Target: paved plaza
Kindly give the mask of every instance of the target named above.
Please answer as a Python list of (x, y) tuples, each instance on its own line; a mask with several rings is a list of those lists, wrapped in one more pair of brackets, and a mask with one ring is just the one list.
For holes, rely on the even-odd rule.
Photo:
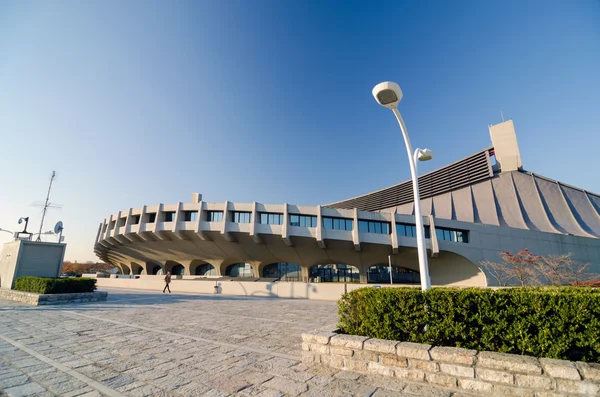
[(109, 293), (108, 301), (99, 303), (42, 307), (32, 307), (0, 299), (0, 396), (87, 396), (355, 396), (452, 395), (451, 391), (382, 377), (335, 370), (320, 366), (307, 366), (301, 362), (301, 333), (337, 323), (337, 308), (334, 302), (185, 294), (106, 289)]

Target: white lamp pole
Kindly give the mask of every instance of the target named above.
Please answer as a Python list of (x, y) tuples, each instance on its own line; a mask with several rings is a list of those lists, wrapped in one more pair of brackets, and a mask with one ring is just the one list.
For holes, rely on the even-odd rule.
[(373, 94), (378, 103), (383, 106), (391, 109), (397, 118), (405, 143), (408, 155), (413, 185), (415, 217), (420, 277), (422, 290), (424, 291), (431, 288), (431, 284), (429, 275), (424, 232), (420, 201), (417, 172), (417, 160), (425, 161), (429, 160), (433, 157), (433, 153), (427, 149), (422, 150), (418, 149), (413, 153), (406, 127), (397, 107), (402, 97), (402, 92), (400, 88), (396, 83), (390, 82), (385, 82), (377, 85), (373, 90)]

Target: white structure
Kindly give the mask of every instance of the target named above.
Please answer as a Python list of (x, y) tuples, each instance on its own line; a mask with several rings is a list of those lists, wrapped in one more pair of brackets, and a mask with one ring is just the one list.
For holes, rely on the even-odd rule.
[[(123, 273), (152, 274), (171, 271), (175, 274), (265, 278), (295, 281), (389, 282), (388, 255), (392, 256), (394, 283), (419, 283), (417, 247), (412, 182), (408, 181), (373, 193), (323, 206), (300, 206), (288, 204), (230, 203), (203, 202), (200, 194), (194, 194), (190, 203), (161, 204), (128, 209), (111, 215), (100, 224), (94, 250), (99, 258), (120, 268)], [(484, 286), (492, 282), (478, 265), (483, 260), (499, 261), (499, 251), (518, 251), (525, 248), (538, 255), (573, 253), (574, 259), (591, 264), (590, 271), (600, 274), (600, 196), (522, 170), (521, 162), (512, 120), (489, 128), (494, 146), (420, 177), (419, 185), (432, 285)], [(502, 160), (493, 166), (493, 156)]]
[(12, 289), (17, 278), (24, 276), (49, 277), (56, 277), (60, 276), (66, 245), (58, 243), (40, 242), (25, 240), (16, 240), (4, 244), (0, 258), (0, 288), (5, 289)]

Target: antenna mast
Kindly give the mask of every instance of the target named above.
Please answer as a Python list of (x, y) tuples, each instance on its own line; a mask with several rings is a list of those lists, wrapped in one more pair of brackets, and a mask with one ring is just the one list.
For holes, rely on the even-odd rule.
[(52, 171), (52, 175), (51, 177), (49, 186), (43, 210), (41, 222), (39, 232), (36, 241), (41, 241), (41, 236), (44, 220), (46, 213), (47, 210), (50, 205), (49, 200), (50, 193), (53, 181), (55, 177), (55, 171)]

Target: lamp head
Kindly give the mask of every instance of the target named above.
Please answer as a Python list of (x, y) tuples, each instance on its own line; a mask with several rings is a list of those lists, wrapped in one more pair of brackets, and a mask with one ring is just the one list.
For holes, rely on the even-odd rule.
[(418, 153), (417, 157), (419, 161), (426, 161), (431, 160), (434, 156), (434, 152), (426, 148), (424, 149), (418, 149)]
[(378, 84), (373, 88), (372, 93), (378, 103), (382, 106), (392, 109), (396, 108), (403, 96), (402, 92), (398, 84), (393, 82), (383, 82)]

